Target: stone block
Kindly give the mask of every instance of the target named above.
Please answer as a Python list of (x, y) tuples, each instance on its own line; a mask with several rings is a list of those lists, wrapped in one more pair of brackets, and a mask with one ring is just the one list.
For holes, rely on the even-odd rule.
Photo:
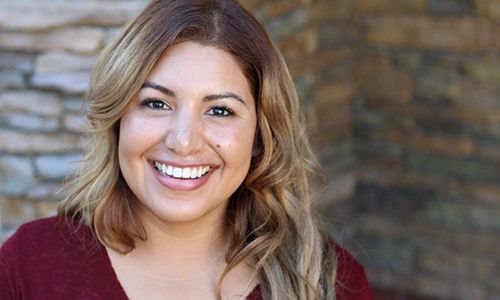
[(37, 212), (33, 204), (29, 201), (25, 199), (21, 198), (0, 198), (0, 214), (1, 228), (14, 228), (26, 222), (33, 220), (37, 218)]
[(426, 153), (421, 153), (415, 152), (413, 153), (409, 153), (407, 162), (409, 170), (426, 174), (431, 174), (435, 176), (441, 176), (449, 179), (464, 180), (469, 180), (475, 182), (491, 183), (500, 181), (500, 169), (489, 162), (471, 159), (450, 157), (442, 155), (434, 155)]
[[(352, 50), (348, 47), (342, 47), (334, 51), (328, 50), (324, 50), (320, 49), (316, 52), (312, 56), (306, 65), (311, 69), (316, 71), (316, 77), (321, 77), (325, 69), (329, 69), (333, 67), (341, 64), (347, 61), (351, 63), (354, 59), (354, 55)], [(350, 70), (348, 74), (344, 74), (344, 77), (348, 76), (352, 74), (352, 70)]]
[(437, 50), (449, 50), (467, 53), (481, 52), (490, 47), (492, 40), (492, 28), (490, 24), (484, 21), (471, 18), (463, 18), (456, 20), (429, 20), (420, 24), (419, 32), (415, 41), (415, 45), (424, 49)]
[(10, 89), (22, 89), (26, 87), (26, 85), (23, 74), (19, 72), (15, 71), (0, 71), (0, 91)]
[(356, 35), (349, 25), (343, 22), (341, 23), (333, 23), (320, 26), (318, 30), (318, 37), (319, 49), (327, 51), (333, 51), (344, 46), (349, 45)]
[(493, 21), (497, 21), (500, 20), (500, 2), (496, 0), (475, 0), (476, 9), (478, 14), (480, 17), (484, 17), (488, 19)]
[(350, 138), (345, 138), (340, 140), (321, 149), (316, 150), (319, 156), (319, 160), (323, 166), (326, 175), (333, 178), (342, 174), (347, 174), (353, 171), (356, 166), (356, 161), (352, 151), (353, 147)]
[(352, 5), (350, 0), (339, 0), (335, 1), (329, 0), (323, 0), (321, 1), (313, 1), (313, 2), (309, 9), (310, 17), (311, 21), (319, 26), (340, 20), (344, 20), (350, 17), (351, 4)]
[(447, 244), (458, 251), (473, 254), (478, 257), (498, 257), (500, 254), (500, 245), (498, 242), (498, 233), (490, 230), (480, 230), (468, 227), (468, 228), (463, 227), (453, 228), (441, 226), (443, 233), (439, 240), (446, 240)]
[(35, 157), (34, 162), (35, 169), (38, 176), (44, 179), (62, 179), (67, 176), (73, 174), (79, 166), (79, 162), (83, 158), (81, 154), (65, 154), (63, 155), (47, 155), (39, 156)]
[(19, 53), (11, 53), (7, 52), (7, 53), (2, 52), (0, 55), (0, 70), (5, 70), (18, 71), (24, 73), (28, 73), (32, 72), (33, 68), (33, 57), (31, 54)]
[(483, 57), (479, 60), (468, 61), (465, 65), (465, 73), (472, 78), (480, 81), (484, 81), (496, 84), (496, 86), (500, 85), (500, 75), (498, 70), (500, 69), (500, 56), (493, 55)]
[(372, 18), (365, 21), (364, 26), (366, 33), (363, 40), (369, 44), (388, 47), (415, 47), (424, 50), (439, 50), (454, 51), (460, 53), (469, 53), (480, 52), (488, 49), (492, 42), (492, 26), (487, 22), (470, 18), (450, 19), (435, 19), (420, 17), (397, 16), (393, 17)]
[[(426, 106), (422, 105), (422, 109), (426, 109), (429, 111), (427, 116), (419, 116), (415, 118), (416, 129), (429, 134), (453, 135), (457, 135), (472, 136), (465, 133), (466, 131), (465, 126), (467, 126), (463, 120), (458, 119), (457, 120), (458, 116), (448, 116), (445, 114), (439, 114), (442, 110), (430, 105)], [(447, 109), (451, 112), (450, 108), (443, 108), (443, 110)]]
[(81, 137), (76, 134), (37, 133), (26, 133), (10, 130), (0, 129), (0, 152), (16, 154), (48, 153), (61, 153), (81, 150), (82, 146), (80, 142)]
[(307, 67), (302, 63), (305, 57), (311, 55), (316, 51), (317, 47), (317, 39), (316, 32), (311, 30), (303, 30), (305, 31), (298, 32), (293, 36), (281, 42), (280, 49), (292, 74), (296, 74), (299, 73), (293, 69), (297, 68), (296, 66), (298, 65), (302, 67)]
[(500, 81), (496, 83), (486, 80), (488, 79), (471, 80), (467, 78), (462, 81), (462, 96), (457, 98), (457, 104), (467, 109), (478, 111), (484, 111), (485, 115), (493, 111), (500, 111), (500, 101), (498, 101), (500, 94), (500, 87), (499, 85)]
[(482, 280), (488, 280), (495, 277), (497, 269), (496, 261), (494, 258), (476, 257), (471, 257), (471, 277), (476, 278)]
[[(26, 192), (26, 197), (38, 203), (44, 203), (49, 200), (59, 200), (65, 195), (60, 193), (62, 187), (61, 183), (48, 183), (39, 183), (33, 186), (28, 190)], [(44, 207), (40, 207), (41, 210)]]
[(492, 143), (485, 141), (487, 142), (484, 142), (478, 143), (477, 148), (477, 156), (481, 159), (483, 159), (491, 161), (495, 163), (499, 163), (500, 161), (500, 146), (496, 143), (490, 142)]
[(274, 41), (276, 41), (279, 45), (279, 43), (287, 38), (292, 36), (296, 33), (307, 27), (309, 20), (308, 16), (307, 11), (303, 10), (297, 10), (292, 13), (281, 18), (275, 19), (267, 23), (267, 28)]
[(410, 102), (414, 88), (411, 74), (404, 70), (394, 68), (391, 64), (387, 56), (382, 56), (380, 57), (366, 57), (360, 60), (356, 72), (356, 80), (368, 99), (372, 99), (383, 103), (400, 104), (406, 104)]
[(345, 201), (351, 198), (354, 194), (358, 176), (357, 176), (356, 172), (351, 171), (344, 174), (341, 174), (333, 177), (329, 180), (327, 189), (319, 202), (322, 207), (326, 207), (333, 204), (341, 201)]
[(397, 128), (387, 128), (385, 137), (388, 142), (405, 145), (415, 151), (421, 151), (429, 153), (434, 153), (440, 155), (462, 157), (471, 157), (477, 153), (476, 145), (474, 141), (468, 138), (442, 135), (433, 135), (414, 132), (409, 133)]
[(238, 2), (247, 9), (251, 10), (255, 10), (257, 7), (265, 2), (265, 0), (242, 0)]
[(50, 52), (43, 53), (36, 57), (35, 66), (34, 70), (36, 74), (55, 73), (69, 73), (83, 71), (90, 71), (96, 60), (96, 55), (78, 55), (65, 52), (52, 51)]
[(357, 189), (353, 205), (356, 205), (357, 209), (362, 212), (368, 212), (377, 213), (392, 218), (409, 221), (414, 219), (425, 210), (426, 204), (436, 198), (436, 192), (433, 190), (428, 190), (417, 187), (381, 187), (374, 185), (364, 184), (360, 184)]
[(29, 131), (54, 131), (59, 128), (59, 120), (56, 118), (50, 118), (27, 114), (17, 113), (6, 113), (0, 112), (0, 120), (4, 120), (5, 125), (13, 129), (19, 129)]
[(494, 206), (470, 205), (471, 224), (474, 228), (478, 228), (484, 230), (494, 230), (500, 233), (500, 207)]
[(427, 0), (407, 0), (403, 1), (381, 0), (372, 0), (368, 1), (364, 0), (354, 0), (352, 10), (355, 15), (388, 15), (411, 14), (423, 14), (426, 12), (426, 8)]
[(104, 34), (103, 30), (96, 28), (81, 27), (77, 28), (64, 28), (36, 33), (34, 32), (12, 32), (0, 31), (0, 48), (6, 49), (12, 51), (24, 51), (33, 52), (51, 50), (59, 50), (85, 54), (96, 53), (102, 47), (104, 40)]
[(70, 96), (65, 98), (64, 101), (64, 107), (65, 111), (69, 112), (78, 113), (84, 113), (88, 107), (89, 102), (85, 100), (85, 98), (79, 95), (74, 95), (76, 96)]
[(410, 274), (412, 275), (400, 274), (395, 274), (393, 286), (409, 292), (413, 292), (423, 297), (429, 297), (432, 299), (454, 299), (455, 287), (452, 281), (444, 277), (439, 276), (435, 274), (421, 273)]
[(63, 117), (63, 125), (66, 131), (73, 132), (82, 132), (87, 126), (86, 117), (81, 114), (66, 113)]
[(352, 118), (352, 114), (349, 106), (345, 106), (339, 108), (335, 110), (331, 110), (318, 116), (317, 124), (315, 124), (316, 132), (312, 139), (313, 145), (319, 149), (332, 143), (338, 141), (343, 138), (347, 137), (351, 134), (352, 130), (351, 122)]
[(456, 284), (457, 288), (455, 292), (455, 299), (460, 300), (468, 300), (472, 299), (477, 300), (492, 300), (488, 297), (486, 288), (483, 283), (466, 279), (460, 281)]
[(74, 94), (83, 94), (87, 90), (89, 82), (90, 75), (90, 71), (84, 71), (80, 72), (58, 73), (35, 74), (32, 78), (32, 86), (43, 89), (53, 89), (67, 93)]
[(355, 87), (353, 83), (347, 78), (345, 78), (329, 84), (328, 85), (320, 86), (316, 87), (315, 100), (315, 105), (318, 111), (319, 116), (325, 115), (325, 119), (329, 119), (328, 114), (330, 111), (334, 111), (341, 107), (348, 106), (352, 103), (353, 98), (355, 94)]
[(41, 0), (43, 1), (30, 2), (24, 1), (18, 2), (0, 3), (0, 25), (6, 30), (14, 31), (15, 30), (22, 31), (45, 30), (58, 27), (68, 27), (74, 25), (84, 25), (115, 26), (124, 24), (135, 16), (146, 5), (146, 1), (84, 1), (53, 1)]
[(0, 156), (0, 195), (8, 195), (12, 196), (17, 195), (21, 195), (25, 193), (27, 189), (34, 185), (36, 181), (34, 169), (30, 158), (25, 156), (9, 155)]
[(267, 13), (269, 18), (273, 19), (277, 19), (286, 15), (292, 13), (297, 10), (301, 7), (302, 1), (300, 0), (278, 0), (276, 1), (271, 1), (267, 3)]
[(433, 65), (422, 67), (415, 76), (415, 94), (416, 102), (428, 105), (448, 107), (452, 107), (457, 103), (463, 102), (463, 82), (462, 78), (455, 69), (445, 68)]
[(35, 207), (37, 211), (38, 218), (43, 218), (53, 216), (57, 214), (57, 211), (58, 201), (40, 201), (35, 204)]
[(451, 16), (468, 15), (472, 15), (474, 12), (473, 2), (464, 0), (428, 0), (427, 6), (429, 15), (440, 15), (438, 16), (444, 15)]
[[(369, 113), (365, 112), (360, 114), (356, 114), (353, 123), (353, 131), (357, 140), (359, 143), (360, 148), (364, 148), (362, 142), (371, 142), (380, 144), (384, 139), (386, 119), (382, 115), (374, 113)], [(374, 149), (373, 148), (373, 144), (370, 144), (370, 148)]]
[(451, 253), (442, 250), (438, 251), (434, 248), (432, 249), (421, 249), (417, 254), (417, 266), (421, 271), (448, 276), (453, 278), (460, 277), (466, 277), (469, 273), (469, 268), (470, 268), (468, 260), (465, 254), (459, 253)]
[[(356, 237), (356, 241), (364, 245), (364, 249), (369, 257), (365, 260), (365, 264), (369, 261), (369, 265), (373, 267), (391, 272), (394, 274), (411, 274), (414, 268), (414, 248), (413, 243), (409, 237), (396, 237), (392, 235), (383, 237), (373, 238), (367, 235), (362, 234), (362, 235)], [(375, 223), (371, 225), (377, 226)]]
[(445, 189), (447, 194), (452, 197), (464, 199), (474, 199), (475, 202), (480, 203), (487, 205), (496, 206), (500, 205), (500, 188), (495, 184), (486, 184), (471, 182), (460, 182), (452, 181), (447, 184)]
[[(476, 121), (478, 122), (469, 122), (463, 124), (463, 134), (467, 135), (477, 139), (489, 141), (495, 143), (500, 142), (500, 125), (494, 122), (484, 121), (480, 121), (482, 122)], [(483, 115), (487, 115), (484, 113), (483, 111)]]
[(0, 111), (5, 112), (15, 112), (31, 114), (46, 117), (57, 117), (61, 114), (63, 107), (63, 102), (56, 94), (30, 90), (26, 90), (22, 91), (7, 91), (0, 94)]

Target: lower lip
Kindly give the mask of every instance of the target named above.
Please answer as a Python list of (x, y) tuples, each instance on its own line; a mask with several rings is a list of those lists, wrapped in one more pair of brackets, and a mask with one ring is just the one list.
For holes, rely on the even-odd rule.
[(164, 175), (157, 170), (152, 164), (151, 167), (153, 169), (153, 173), (159, 182), (164, 186), (168, 188), (173, 190), (184, 191), (192, 191), (200, 188), (208, 181), (210, 177), (213, 173), (214, 169), (211, 169), (208, 173), (203, 176), (199, 178), (193, 179), (180, 179)]

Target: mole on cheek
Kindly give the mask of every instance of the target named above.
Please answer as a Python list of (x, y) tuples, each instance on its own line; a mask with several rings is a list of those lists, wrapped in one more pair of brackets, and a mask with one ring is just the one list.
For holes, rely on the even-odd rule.
[(219, 144), (217, 144), (216, 147), (219, 148), (222, 146)]

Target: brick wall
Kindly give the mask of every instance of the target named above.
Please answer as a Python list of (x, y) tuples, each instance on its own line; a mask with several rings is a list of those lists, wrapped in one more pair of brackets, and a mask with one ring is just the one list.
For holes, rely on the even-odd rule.
[[(365, 265), (370, 279), (376, 287), (397, 292), (381, 294), (380, 299), (410, 299), (410, 294), (435, 299), (499, 299), (500, 245), (500, 172), (500, 0), (242, 0), (243, 4), (254, 12), (264, 22), (284, 53), (298, 88), (315, 148), (329, 175), (330, 183), (322, 204), (339, 241), (352, 250)], [(82, 139), (77, 132), (82, 120), (82, 95), (87, 83), (89, 71), (99, 50), (124, 22), (136, 14), (146, 1), (120, 0), (99, 1), (87, 0), (25, 0), (14, 3), (0, 1), (0, 241), (5, 238), (22, 222), (52, 214), (58, 197), (51, 200), (65, 176), (73, 171), (81, 150)]]

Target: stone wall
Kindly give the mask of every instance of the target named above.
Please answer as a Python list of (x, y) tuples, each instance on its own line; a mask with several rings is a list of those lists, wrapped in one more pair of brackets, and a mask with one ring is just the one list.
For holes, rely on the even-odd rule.
[[(367, 268), (369, 279), (377, 288), (397, 290), (394, 295), (385, 294), (379, 299), (410, 299), (410, 294), (433, 299), (499, 299), (500, 253), (500, 152), (500, 0), (242, 0), (243, 4), (254, 12), (263, 21), (282, 50), (298, 87), (314, 146), (330, 178), (330, 184), (322, 204), (339, 241), (354, 252)], [(82, 111), (85, 104), (81, 101), (91, 67), (102, 46), (115, 34), (121, 25), (140, 11), (147, 1), (119, 0), (26, 0), (13, 2), (0, 0), (0, 244), (20, 223), (52, 214), (59, 196), (54, 197), (65, 176), (72, 173), (81, 155), (82, 139), (77, 131), (83, 122)]]
[(77, 162), (81, 157), (82, 139), (78, 131), (84, 120), (82, 114), (83, 108), (82, 95), (86, 88), (90, 70), (98, 53), (105, 43), (125, 21), (131, 18), (143, 7), (145, 2), (133, 1), (34, 1), (0, 1), (0, 240), (4, 239), (20, 224), (29, 220), (53, 214), (58, 197), (54, 197), (64, 177), (74, 171)]
[(353, 127), (358, 168), (360, 177), (352, 202), (343, 206), (346, 210), (340, 217), (353, 221), (349, 225), (355, 241), (362, 246), (370, 277), (376, 285), (412, 291), (442, 299), (500, 299), (500, 32), (500, 0), (414, 0), (396, 1), (376, 0), (366, 1), (353, 1), (352, 18), (360, 33), (355, 42), (357, 95), (353, 107), (354, 120)]

